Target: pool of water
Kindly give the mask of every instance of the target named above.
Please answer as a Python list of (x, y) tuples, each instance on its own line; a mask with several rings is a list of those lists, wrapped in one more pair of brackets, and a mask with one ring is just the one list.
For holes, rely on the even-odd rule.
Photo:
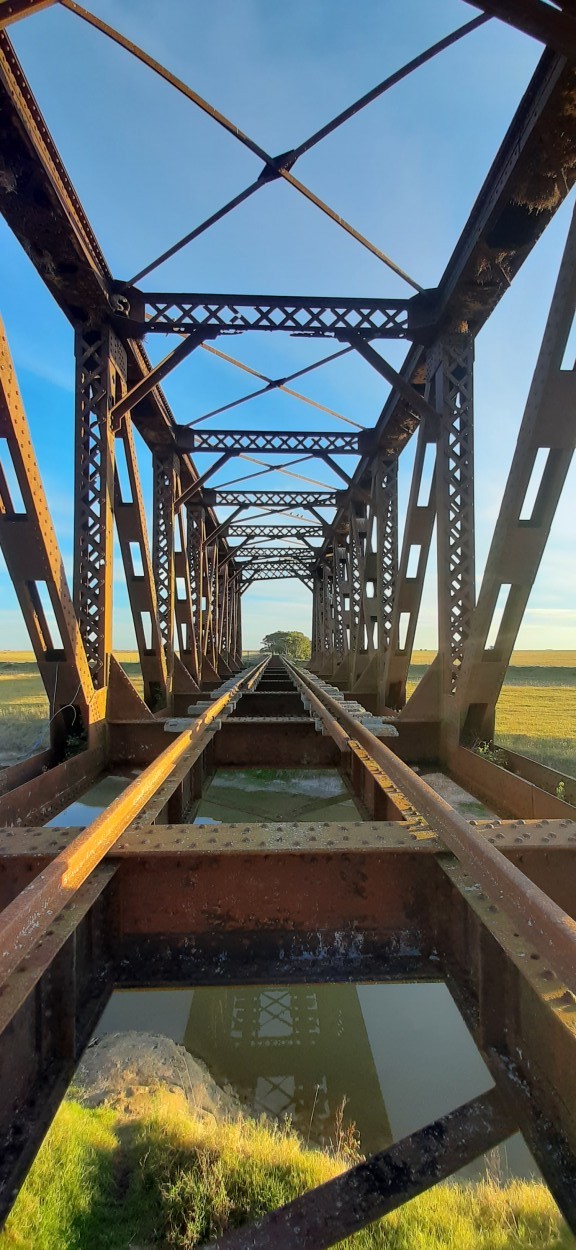
[(253, 823), (271, 820), (294, 821), (357, 821), (364, 818), (345, 782), (335, 768), (315, 769), (283, 769), (263, 768), (251, 769), (219, 769), (205, 790), (194, 823), (248, 822)]
[[(344, 1101), (344, 1122), (355, 1124), (364, 1152), (373, 1153), (490, 1088), (493, 1082), (445, 985), (408, 983), (389, 985), (361, 984), (224, 987), (158, 991), (116, 991), (98, 1026), (97, 1035), (132, 1029), (166, 1034), (205, 1062), (219, 1084), (230, 1083), (251, 1110), (289, 1117), (305, 1140), (321, 1145), (334, 1140), (338, 1115)], [(519, 1133), (502, 1147), (464, 1169), (461, 1175), (479, 1180), (489, 1168), (504, 1177), (537, 1175), (537, 1168)]]
[(79, 799), (70, 804), (55, 816), (46, 822), (46, 827), (85, 827), (93, 821), (123, 791), (138, 774), (138, 770), (124, 774), (111, 774), (98, 780), (95, 784), (88, 788), (85, 794)]
[[(439, 984), (341, 984), (231, 987), (115, 992), (99, 1023), (96, 1035), (127, 1030), (163, 1033), (205, 1061), (218, 1083), (230, 1083), (251, 1110), (290, 1118), (304, 1139), (320, 1145), (333, 1141), (343, 1105), (345, 1123), (355, 1125), (366, 1154), (385, 1147), (491, 1087), (492, 1080), (445, 985)], [(195, 823), (286, 821), (355, 821), (363, 816), (337, 769), (219, 769), (205, 790)], [(128, 786), (136, 772), (105, 777), (47, 824), (85, 826)], [(489, 1166), (504, 1175), (531, 1176), (538, 1171), (521, 1137), (517, 1135), (491, 1155)], [(467, 1177), (479, 1178), (486, 1172), (486, 1160), (480, 1160), (463, 1171)]]

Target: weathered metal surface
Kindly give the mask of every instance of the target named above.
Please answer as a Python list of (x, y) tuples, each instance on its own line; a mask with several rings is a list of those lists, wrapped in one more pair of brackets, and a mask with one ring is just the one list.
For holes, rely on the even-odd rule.
[(254, 716), (239, 721), (232, 715), (216, 736), (214, 744), (214, 763), (221, 766), (240, 766), (313, 767), (339, 763), (340, 752), (330, 737), (319, 734), (308, 718), (300, 720), (277, 718), (272, 721), (267, 717), (261, 718)]
[(550, 961), (540, 956), (535, 948), (522, 937), (517, 927), (450, 855), (442, 863), (448, 892), (439, 895), (437, 915), (437, 947), (452, 993), (497, 1083), (504, 1088), (517, 1122), (560, 1207), (573, 1229), (576, 1223), (576, 1103), (575, 1070), (572, 1058), (576, 1041), (576, 1015), (573, 996), (555, 975)]
[(103, 772), (108, 757), (103, 739), (98, 745), (44, 771), (39, 771), (21, 782), (17, 781), (16, 787), (0, 796), (0, 828), (21, 823), (28, 824), (32, 822), (47, 821), (84, 792)]
[(221, 1250), (275, 1250), (279, 1245), (284, 1250), (323, 1250), (360, 1230), (451, 1175), (456, 1169), (469, 1163), (504, 1140), (514, 1130), (510, 1116), (495, 1091), (484, 1094), (330, 1181), (263, 1218), (261, 1222), (225, 1235), (213, 1244)]
[(490, 15), (496, 17), (544, 43), (572, 60), (576, 59), (576, 20), (570, 12), (568, 2), (563, 5), (564, 11), (550, 5), (543, 0), (467, 0), (476, 8), (480, 8)]
[(571, 818), (575, 810), (569, 801), (564, 801), (555, 794), (538, 787), (536, 777), (531, 781), (494, 763), (468, 748), (460, 746), (448, 754), (448, 762), (450, 773), (459, 784), (469, 789), (501, 815), (510, 817), (514, 815), (527, 819), (562, 817)]
[(245, 674), (196, 719), (192, 727), (184, 732), (137, 778), (112, 803), (68, 848), (66, 854), (58, 857), (0, 916), (0, 976), (7, 978), (30, 951), (75, 892), (91, 874), (120, 835), (143, 808), (187, 752), (193, 751), (201, 737), (229, 702), (237, 688), (254, 684), (265, 661), (251, 672)]
[(43, 938), (18, 968), (18, 974), (3, 985), (0, 1013), (0, 1219), (4, 1218), (13, 1202), (18, 1187), (67, 1088), (82, 1053), (112, 990), (113, 922), (109, 906), (116, 869), (111, 865), (100, 865), (63, 910)]
[[(45, 3), (5, 0), (0, 3), (0, 209), (75, 329), (78, 355), (74, 610), (65, 598), (57, 605), (70, 690), (92, 728), (89, 751), (41, 774), (56, 754), (9, 771), (0, 816), (11, 827), (0, 844), (0, 947), (5, 975), (0, 1013), (0, 1134), (8, 1144), (5, 1195), (30, 1158), (113, 978), (126, 985), (343, 978), (449, 978), (469, 1025), (568, 1218), (576, 1225), (575, 1037), (569, 988), (574, 988), (576, 826), (562, 821), (469, 824), (399, 760), (439, 760), (501, 813), (570, 816), (549, 770), (520, 764), (515, 776), (459, 746), (460, 725), (486, 729), (573, 449), (574, 373), (561, 367), (574, 304), (571, 236), (513, 469), (487, 573), (488, 600), (474, 609), (472, 342), (575, 180), (576, 172), (576, 68), (549, 49), (541, 59), (437, 290), (427, 292), (291, 173), (295, 161), (371, 101), (487, 20), (476, 18), (414, 58), (288, 153), (274, 158), (150, 55), (71, 0), (63, 5), (134, 55), (265, 163), (255, 182), (162, 254), (171, 256), (274, 178), (284, 180), (419, 293), (400, 300), (140, 292), (132, 281), (114, 282), (2, 26)], [(158, 383), (206, 337), (252, 329), (341, 338), (353, 344), (393, 388), (374, 430), (352, 433), (193, 429), (176, 425)], [(241, 597), (255, 580), (296, 576), (313, 590), (313, 668), (381, 715), (402, 706), (434, 522), (438, 533), (439, 657), (396, 722), (399, 733), (390, 752), (323, 690), (273, 658), (258, 692), (245, 695), (218, 732), (214, 727), (236, 691), (253, 687), (264, 667), (242, 680)], [(368, 821), (351, 823), (190, 826), (206, 774), (217, 765), (339, 766)], [(39, 664), (62, 663), (31, 586), (44, 577), (57, 585), (61, 567), (22, 415), (13, 397), (8, 405), (10, 448), (26, 498), (27, 543), (16, 542), (9, 494), (0, 480), (10, 570), (18, 586)], [(263, 492), (204, 485), (230, 455), (318, 454), (347, 489)], [(329, 1245), (380, 1212), (379, 1176), (367, 1164), (370, 1181), (353, 1208), (354, 1177), (339, 1179), (327, 1218), (320, 1193), (303, 1200), (302, 1245)], [(117, 760), (146, 770), (87, 831), (27, 828), (60, 810)], [(111, 655), (112, 530), (116, 516), (148, 708)], [(540, 0), (483, 6), (571, 53), (575, 20)], [(490, 1097), (404, 1143), (421, 1186), (439, 1173), (422, 1145), (473, 1119), (490, 1135), (499, 1117)], [(150, 555), (130, 415), (155, 463), (153, 551)], [(421, 427), (399, 566), (397, 486), (398, 454)], [(284, 386), (326, 360), (275, 380), (211, 347), (211, 352), (338, 421), (360, 430), (358, 422)], [(484, 655), (493, 591), (509, 581), (513, 588), (494, 656)], [(149, 331), (192, 335), (153, 368), (138, 338)], [(536, 506), (526, 524), (520, 515), (528, 472), (544, 445), (550, 451)], [(380, 337), (414, 340), (401, 371), (392, 368), (369, 343)], [(183, 716), (200, 694), (218, 695), (177, 741), (160, 715)], [(434, 443), (436, 464), (430, 498), (420, 499), (425, 453)], [(277, 525), (233, 524), (243, 508), (269, 510)], [(122, 499), (114, 456), (125, 449), (131, 499)], [(318, 524), (288, 526), (281, 512), (302, 506)], [(219, 456), (200, 476), (185, 448)], [(333, 456), (358, 453), (359, 463), (352, 479)], [(406, 1200), (412, 1182), (404, 1171), (394, 1200)], [(243, 402), (246, 396), (198, 417), (200, 423)], [(262, 549), (262, 541), (288, 540), (302, 545)], [(447, 1174), (464, 1159), (457, 1151), (443, 1163)], [(396, 1146), (380, 1164), (397, 1171)], [(234, 509), (225, 521), (214, 516), (215, 504)], [(306, 691), (307, 717), (295, 688)]]
[[(0, 439), (4, 440), (9, 463), (3, 468), (0, 462), (0, 544), (25, 622), (48, 699), (52, 721), (58, 721), (58, 736), (62, 745), (68, 729), (76, 722), (76, 730), (88, 732), (91, 721), (102, 720), (106, 710), (102, 698), (97, 696), (68, 586), (63, 563), (38, 467), (3, 325), (0, 319)], [(22, 500), (22, 508), (12, 499), (7, 474), (12, 467)], [(53, 612), (58, 636), (52, 636), (48, 622)]]
[(142, 292), (136, 289), (122, 287), (122, 296), (126, 303), (126, 322), (132, 337), (137, 337), (152, 331), (166, 333), (199, 331), (215, 329), (220, 333), (248, 330), (297, 332), (319, 337), (334, 336), (336, 331), (347, 331), (379, 338), (410, 338), (409, 317), (410, 299), (327, 299), (297, 296), (282, 297), (234, 295)]
[(536, 887), (487, 843), (483, 843), (475, 836), (468, 823), (461, 817), (417, 775), (397, 757), (364, 726), (356, 721), (329, 695), (320, 691), (320, 697), (329, 710), (368, 751), (453, 852), (485, 889), (494, 902), (498, 902), (515, 921), (521, 931), (553, 965), (556, 971), (571, 989), (576, 989), (576, 924)]

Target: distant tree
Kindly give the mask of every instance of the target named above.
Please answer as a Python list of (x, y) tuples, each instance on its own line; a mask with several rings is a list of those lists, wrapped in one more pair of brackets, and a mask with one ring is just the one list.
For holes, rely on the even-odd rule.
[(292, 659), (305, 660), (309, 659), (311, 654), (311, 640), (299, 631), (276, 631), (264, 637), (262, 641), (262, 651), (286, 656)]

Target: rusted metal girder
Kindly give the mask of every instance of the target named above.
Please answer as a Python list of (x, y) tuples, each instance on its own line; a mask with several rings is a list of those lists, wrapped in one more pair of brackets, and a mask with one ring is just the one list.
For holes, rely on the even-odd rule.
[[(569, 233), (498, 519), (496, 523), (476, 609), (467, 620), (467, 635), (462, 652), (462, 671), (455, 710), (454, 738), (463, 728), (467, 740), (491, 740), (494, 732), (495, 708), (545, 547), (576, 445), (576, 365), (574, 359), (565, 360), (576, 307), (576, 210)], [(488, 638), (494, 622), (495, 642), (488, 648)], [(496, 613), (502, 594), (504, 598), (500, 619)]]
[(489, 15), (495, 17), (543, 43), (548, 45), (569, 59), (576, 60), (576, 19), (570, 11), (570, 2), (559, 1), (559, 6), (554, 6), (543, 0), (467, 0), (473, 7), (481, 9)]
[(65, 855), (59, 857), (4, 910), (0, 918), (0, 978), (6, 979), (35, 946), (55, 918), (97, 866), (190, 748), (194, 748), (211, 723), (227, 706), (238, 690), (252, 688), (268, 663), (266, 658), (254, 669), (246, 673), (197, 717), (193, 725), (181, 733), (162, 755), (145, 769), (109, 807), (87, 827), (69, 847)]
[[(2, 153), (3, 176), (0, 180), (0, 210), (48, 289), (75, 329), (103, 324), (111, 315), (112, 275), (7, 35), (0, 29), (0, 146)], [(159, 445), (174, 446), (174, 418), (160, 387), (156, 386), (135, 408), (134, 425), (152, 451)], [(124, 344), (127, 357), (127, 385), (131, 389), (150, 376), (152, 366), (141, 343), (126, 339)], [(198, 477), (193, 461), (186, 455), (182, 457), (182, 487), (186, 486)], [(209, 525), (216, 527), (216, 518), (208, 517)]]
[(259, 1223), (235, 1230), (214, 1242), (216, 1250), (292, 1250), (325, 1250), (394, 1210), (407, 1201), (449, 1177), (457, 1170), (505, 1140), (514, 1130), (514, 1122), (496, 1091), (490, 1091), (465, 1104), (417, 1132), (264, 1217)]
[(345, 432), (315, 432), (303, 431), (237, 430), (191, 429), (186, 426), (176, 425), (175, 430), (176, 444), (182, 450), (239, 454), (244, 452), (253, 453), (320, 455), (326, 452), (335, 455), (359, 455), (359, 435)]
[(116, 465), (115, 483), (114, 512), (134, 626), (146, 702), (153, 711), (167, 706), (168, 690), (166, 657), (158, 617), (158, 606), (139, 471), (130, 416), (126, 414), (122, 421), (116, 439), (116, 450), (122, 447), (126, 466), (128, 485), (125, 496)]
[[(441, 333), (467, 328), (474, 338), (497, 305), (555, 213), (570, 192), (576, 178), (576, 68), (549, 48), (543, 55), (506, 134), (436, 291), (428, 291), (411, 299), (411, 322), (421, 317), (424, 337), (430, 342)], [(398, 455), (418, 428), (419, 420), (402, 395), (394, 390), (385, 404), (374, 431), (373, 445), (389, 456)], [(404, 381), (421, 389), (426, 375), (426, 348), (413, 344), (400, 371)], [(333, 537), (344, 521), (342, 504), (326, 533), (324, 555), (331, 549)], [(370, 455), (364, 455), (354, 474), (354, 483), (360, 482), (370, 467)]]
[(323, 531), (321, 526), (299, 525), (295, 526), (270, 524), (262, 525), (256, 521), (252, 523), (248, 522), (238, 524), (232, 523), (227, 529), (227, 535), (228, 539), (249, 537), (257, 541), (267, 540), (271, 542), (285, 539), (306, 542), (312, 539), (322, 539)]
[(200, 503), (204, 506), (222, 506), (240, 508), (247, 508), (257, 506), (279, 510), (299, 507), (312, 512), (318, 508), (334, 508), (345, 492), (332, 490), (318, 491), (237, 491), (233, 489), (215, 488), (202, 491)]
[(341, 330), (372, 338), (411, 338), (409, 312), (412, 300), (398, 299), (351, 298), (327, 299), (323, 297), (263, 295), (145, 292), (115, 284), (119, 292), (117, 313), (119, 320), (131, 337), (140, 337), (151, 332), (172, 333), (213, 330), (223, 334), (244, 331), (280, 331), (302, 333), (314, 337), (332, 337)]
[(359, 722), (304, 672), (299, 673), (286, 661), (296, 680), (314, 691), (332, 714), (358, 742), (364, 745), (372, 757), (383, 769), (455, 855), (496, 905), (512, 918), (530, 943), (544, 956), (556, 973), (572, 991), (576, 992), (576, 923), (520, 872), (506, 861), (493, 847), (478, 840), (468, 822), (461, 817), (419, 776), (394, 754), (365, 726)]
[(26, 17), (51, 7), (57, 0), (1, 0), (0, 7), (0, 30), (4, 29), (10, 25)]
[[(76, 732), (89, 731), (91, 723), (104, 720), (105, 700), (94, 688), (92, 677), (68, 586), (63, 563), (39, 471), (3, 325), (0, 320), (0, 448), (5, 449), (14, 472), (22, 502), (12, 498), (8, 482), (8, 463), (4, 469), (0, 460), (0, 544), (26, 625), (49, 703), (52, 735), (62, 749), (68, 731), (76, 724)], [(54, 637), (49, 618), (53, 614), (58, 634)]]

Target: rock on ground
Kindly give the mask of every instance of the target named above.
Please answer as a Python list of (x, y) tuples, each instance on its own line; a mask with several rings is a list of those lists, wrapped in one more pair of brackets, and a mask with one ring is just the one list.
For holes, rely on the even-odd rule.
[(88, 1107), (107, 1105), (127, 1115), (137, 1116), (146, 1110), (151, 1096), (159, 1090), (174, 1103), (174, 1109), (187, 1109), (202, 1116), (217, 1118), (236, 1118), (243, 1110), (231, 1087), (222, 1088), (217, 1085), (206, 1066), (167, 1037), (150, 1033), (130, 1031), (125, 1033), (108, 1034), (93, 1042), (86, 1051), (74, 1079), (71, 1095)]

